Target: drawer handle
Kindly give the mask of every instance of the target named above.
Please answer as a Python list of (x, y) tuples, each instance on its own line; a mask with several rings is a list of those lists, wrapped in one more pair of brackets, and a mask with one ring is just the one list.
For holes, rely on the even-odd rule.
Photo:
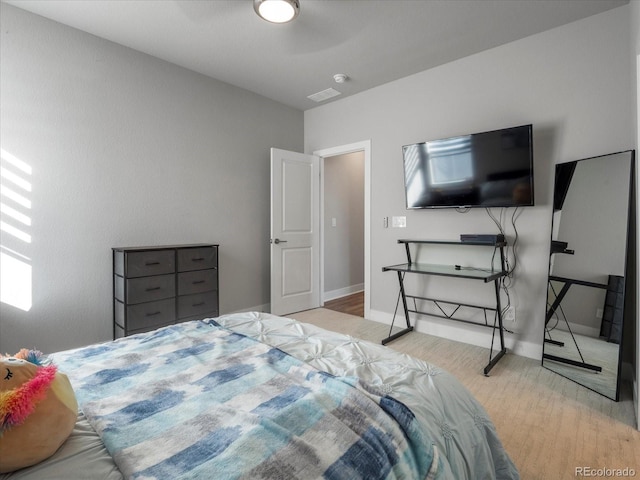
[(193, 304), (192, 303), (192, 307), (195, 307), (205, 305), (205, 302), (201, 302)]
[(161, 263), (159, 262), (155, 261), (157, 262), (147, 262), (146, 261), (145, 266), (149, 266), (158, 265)]
[(147, 313), (146, 315), (147, 317), (154, 316), (161, 314), (161, 311), (154, 311), (156, 312)]
[(200, 258), (192, 258), (192, 261), (197, 262), (203, 261), (206, 259), (202, 257), (198, 257)]
[(146, 289), (147, 292), (159, 290), (162, 288), (160, 287), (151, 287)]
[(193, 285), (205, 283), (205, 280), (196, 280), (198, 281), (193, 281), (192, 283)]

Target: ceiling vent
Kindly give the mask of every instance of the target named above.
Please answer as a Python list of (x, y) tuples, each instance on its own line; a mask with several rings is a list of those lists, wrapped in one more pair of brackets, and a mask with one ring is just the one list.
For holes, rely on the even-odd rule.
[(309, 99), (319, 103), (328, 99), (332, 98), (341, 94), (342, 93), (332, 88), (329, 88), (324, 90), (308, 96)]

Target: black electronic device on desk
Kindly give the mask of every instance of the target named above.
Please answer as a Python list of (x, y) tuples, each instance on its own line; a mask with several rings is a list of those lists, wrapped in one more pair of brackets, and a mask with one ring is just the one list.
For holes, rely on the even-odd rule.
[(568, 244), (569, 243), (560, 241), (552, 240), (551, 243), (550, 253), (553, 254), (559, 253), (564, 254), (568, 254), (572, 255), (576, 252), (574, 250), (568, 249)]
[(490, 245), (494, 245), (505, 242), (505, 238), (503, 234), (460, 234), (460, 241), (463, 243), (477, 243)]
[[(401, 299), (406, 321), (406, 328), (382, 340), (384, 345), (413, 330), (410, 320), (410, 313), (447, 319), (470, 324), (492, 328), (494, 333), (498, 329), (500, 341), (500, 349), (494, 357), (492, 349), (489, 362), (484, 369), (485, 376), (507, 351), (504, 342), (504, 330), (500, 297), (500, 287), (501, 279), (507, 275), (504, 248), (508, 245), (501, 234), (493, 243), (489, 243), (487, 239), (481, 239), (462, 241), (414, 240), (399, 239), (397, 243), (404, 244), (408, 263), (383, 267), (383, 271), (396, 271), (400, 290), (399, 295)], [(403, 276), (408, 273), (415, 274), (455, 277), (463, 279), (478, 280), (488, 283), (493, 282), (495, 289), (495, 308), (406, 294)], [(468, 268), (457, 265), (440, 265), (417, 263), (412, 260), (410, 246), (419, 244), (438, 245), (461, 245), (492, 246), (500, 252), (500, 269), (486, 269)], [(484, 311), (485, 323), (481, 323), (454, 317), (460, 307), (466, 307), (478, 309)], [(432, 302), (441, 311), (442, 315), (418, 310), (416, 300)], [(450, 314), (446, 314), (440, 304), (454, 305), (456, 309)], [(494, 312), (494, 325), (490, 324), (487, 320), (487, 311)], [(413, 299), (413, 309), (409, 308), (407, 299)]]

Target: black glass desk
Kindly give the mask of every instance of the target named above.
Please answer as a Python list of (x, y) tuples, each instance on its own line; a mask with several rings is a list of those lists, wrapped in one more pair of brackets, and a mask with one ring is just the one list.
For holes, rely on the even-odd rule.
[[(504, 342), (504, 330), (500, 297), (501, 279), (507, 275), (504, 253), (507, 242), (492, 243), (425, 240), (410, 240), (402, 239), (397, 242), (405, 245), (407, 263), (382, 267), (384, 271), (397, 271), (401, 299), (406, 321), (406, 328), (382, 340), (383, 346), (414, 329), (410, 321), (410, 313), (446, 319), (491, 328), (499, 331), (500, 348), (494, 357), (492, 348), (489, 364), (484, 368), (485, 376), (507, 351)], [(495, 307), (488, 307), (414, 295), (408, 295), (405, 290), (404, 279), (405, 274), (415, 274), (450, 277), (480, 281), (487, 283), (494, 282), (495, 294)], [(487, 269), (481, 269), (451, 265), (428, 264), (413, 262), (410, 247), (412, 245), (427, 244), (432, 246), (443, 245), (478, 246), (492, 247), (498, 250), (500, 255), (500, 266), (499, 270)], [(454, 317), (460, 307), (467, 307), (483, 310), (485, 318), (485, 323), (477, 322)], [(442, 314), (420, 311), (417, 307), (416, 300), (433, 302)], [(441, 304), (454, 305), (453, 313), (447, 313), (441, 308)], [(494, 312), (494, 321), (493, 326), (487, 320), (487, 312)], [(406, 299), (414, 299), (414, 309), (410, 308)]]

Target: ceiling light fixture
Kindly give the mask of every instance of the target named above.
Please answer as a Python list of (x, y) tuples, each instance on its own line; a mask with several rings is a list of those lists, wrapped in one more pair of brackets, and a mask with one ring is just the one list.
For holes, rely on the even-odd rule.
[(265, 20), (274, 23), (286, 23), (296, 18), (300, 10), (299, 0), (253, 0), (254, 9), (259, 16)]

